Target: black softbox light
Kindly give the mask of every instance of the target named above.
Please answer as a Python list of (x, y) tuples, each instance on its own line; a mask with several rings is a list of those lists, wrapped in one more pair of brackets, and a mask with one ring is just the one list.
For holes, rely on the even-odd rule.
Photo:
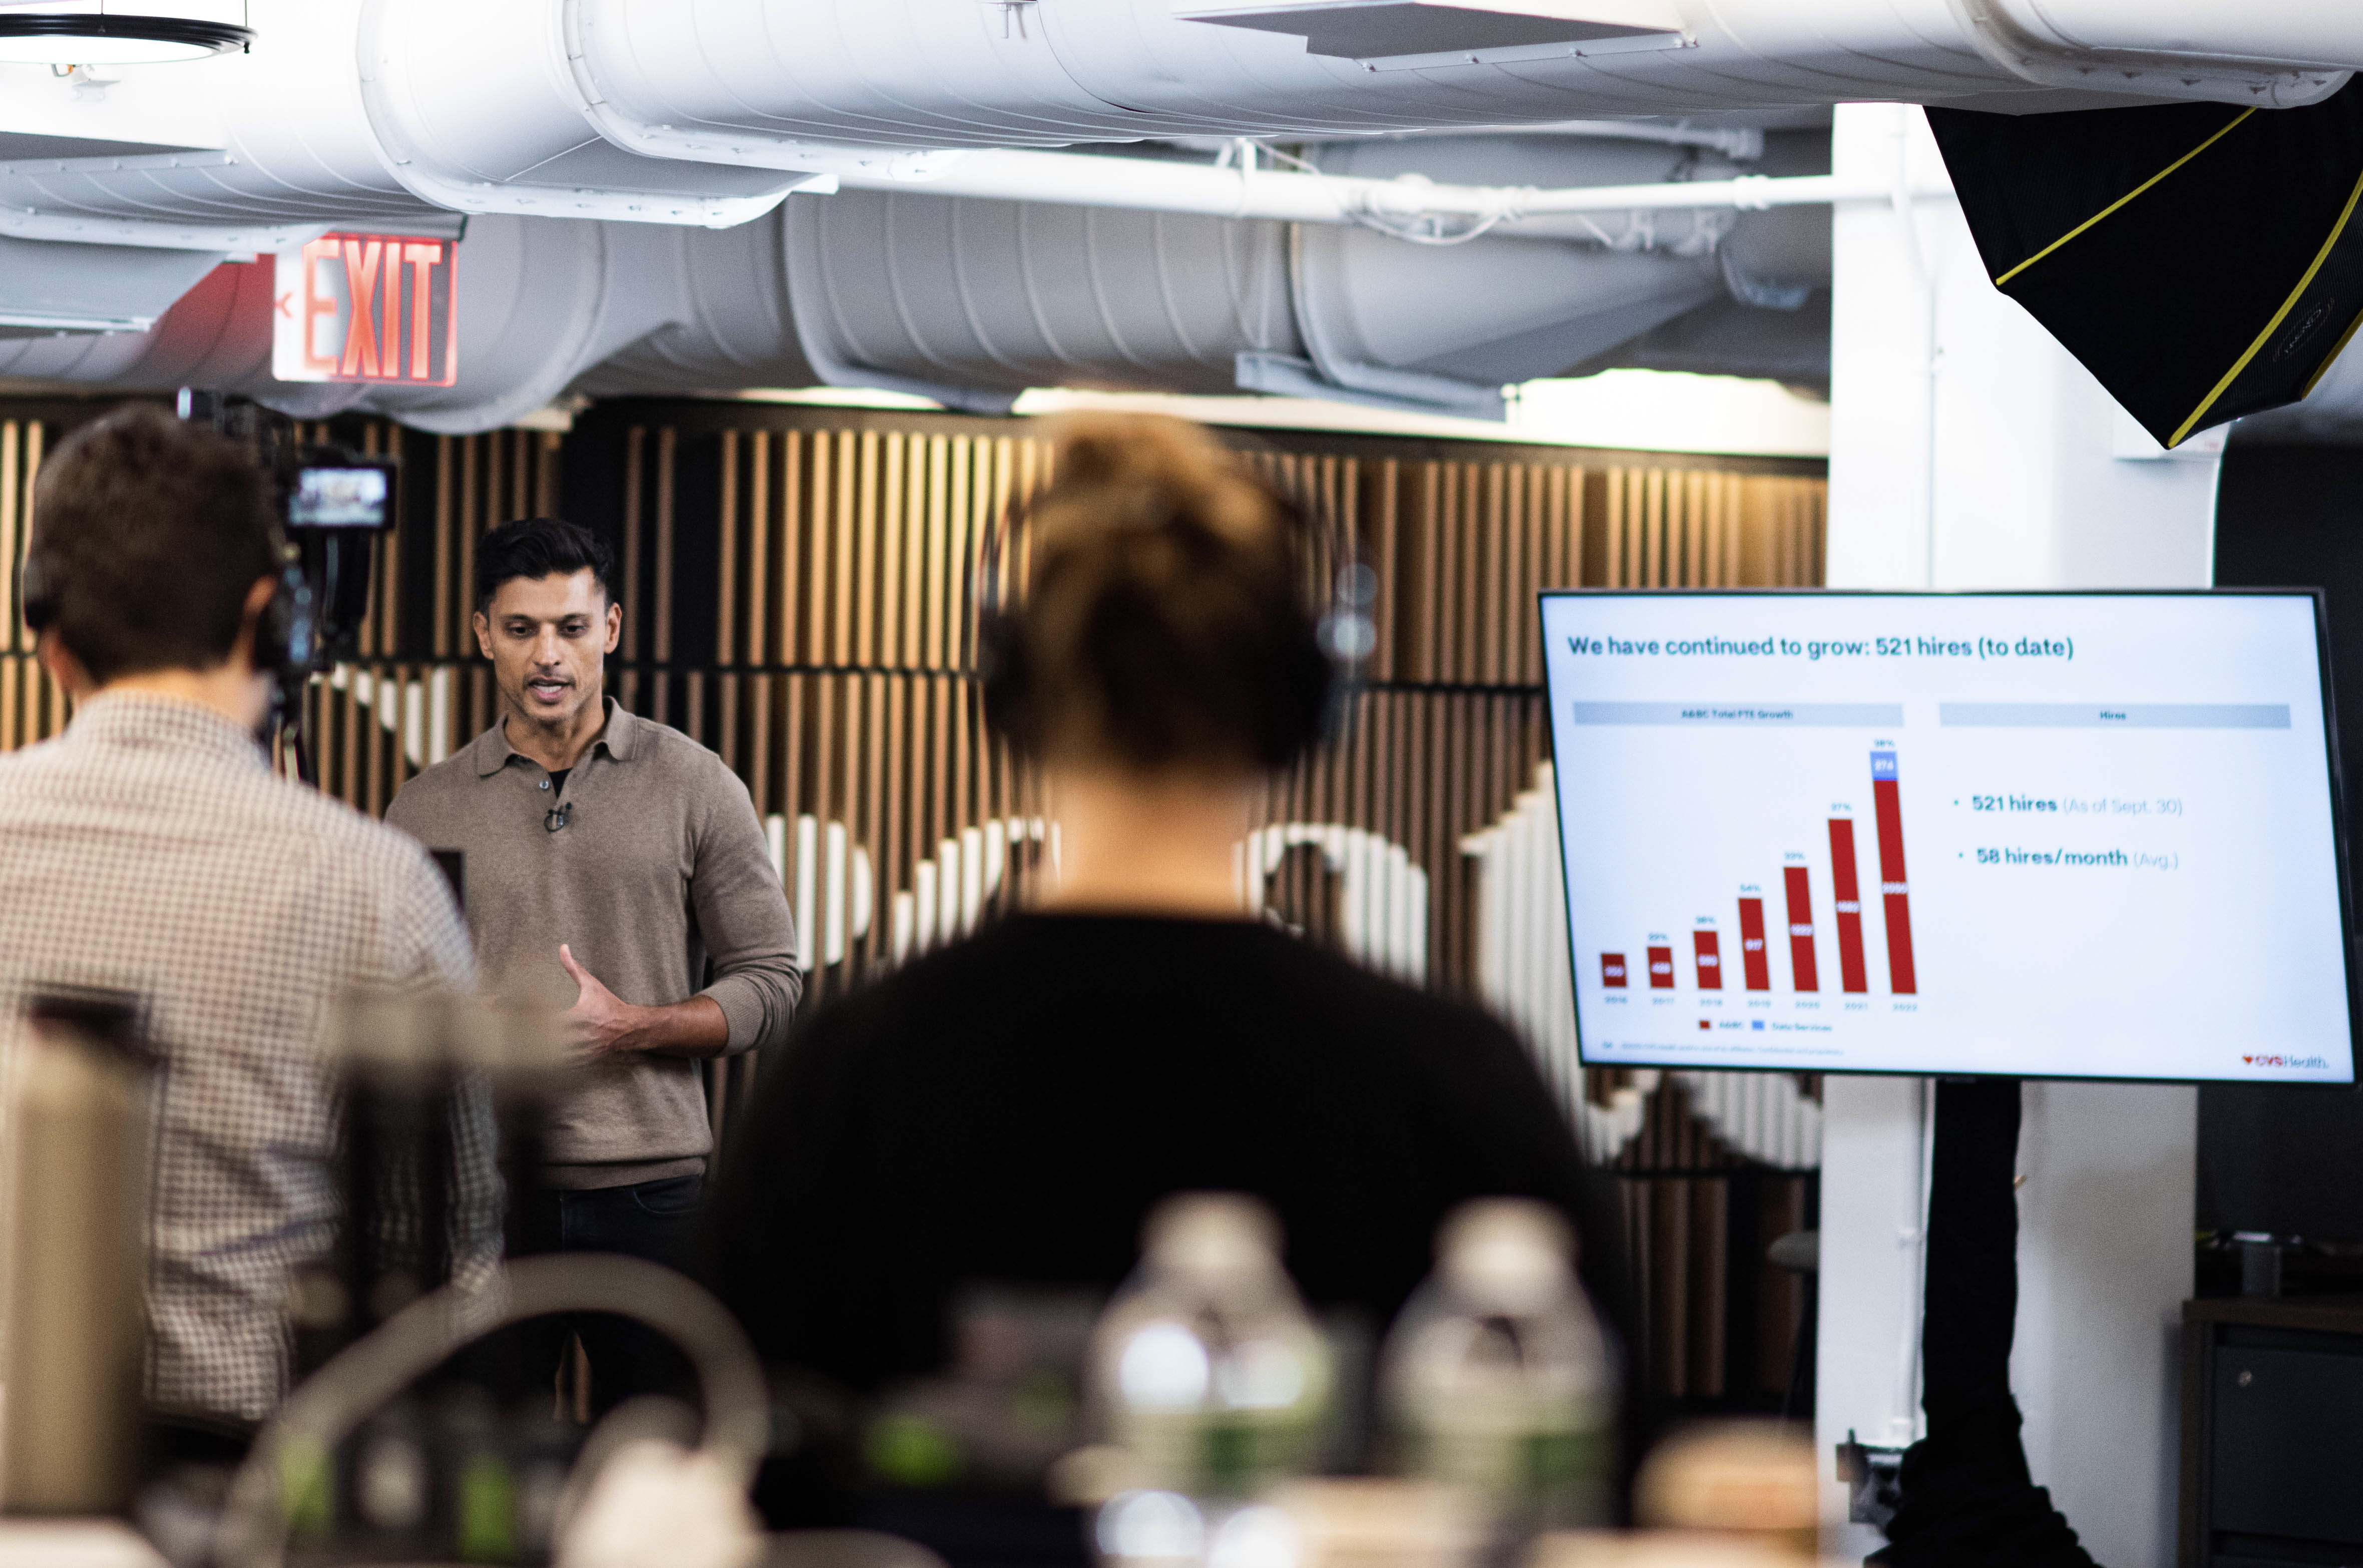
[(1927, 114), (1989, 274), (2056, 337), (2155, 438), (2169, 448), (2208, 428), (2302, 399), (2363, 322), (2363, 78), (2318, 106), (2290, 110), (2199, 104), (2019, 117), (1933, 107)]

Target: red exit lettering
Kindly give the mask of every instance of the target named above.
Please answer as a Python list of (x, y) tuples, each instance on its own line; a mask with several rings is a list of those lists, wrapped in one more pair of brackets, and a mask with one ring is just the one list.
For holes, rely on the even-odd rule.
[(453, 242), (438, 239), (331, 232), (281, 258), (273, 374), (283, 380), (383, 383), (449, 386), (458, 379)]

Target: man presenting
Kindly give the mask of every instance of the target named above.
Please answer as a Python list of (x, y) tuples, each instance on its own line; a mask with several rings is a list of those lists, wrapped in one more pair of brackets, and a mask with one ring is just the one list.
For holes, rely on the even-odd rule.
[[(712, 1137), (698, 1062), (780, 1042), (802, 988), (789, 907), (748, 791), (714, 753), (678, 731), (625, 712), (604, 695), (604, 659), (619, 641), (623, 614), (609, 590), (610, 555), (594, 535), (574, 524), (537, 518), (497, 528), (477, 545), (475, 635), (494, 669), (503, 716), (490, 730), (403, 788), (386, 818), (433, 850), (462, 851), (465, 895), (479, 965), (495, 982), (571, 989), (580, 1062), (545, 1127), (541, 1191), (513, 1221), (510, 1252), (608, 1251), (673, 1263), (701, 1194)], [(662, 1382), (667, 1359), (645, 1330), (596, 1316), (574, 1323), (592, 1362), (594, 1403), (602, 1409)], [(554, 1369), (560, 1340), (544, 1337), (549, 1366), (528, 1369), (537, 1378)]]
[[(250, 450), (140, 406), (83, 426), (43, 467), (23, 580), (25, 617), (44, 667), (75, 697), (74, 719), (62, 737), (0, 759), (0, 1066), (27, 995), (56, 986), (136, 993), (159, 1071), (152, 1113), (147, 1398), (169, 1413), (248, 1428), (270, 1414), (286, 1390), (292, 1350), (284, 1315), (294, 1270), (326, 1254), (336, 1229), (337, 1077), (321, 1052), (327, 1007), (345, 990), (469, 985), (473, 973), (465, 935), (444, 881), (416, 844), (272, 772), (255, 735), (271, 704), (277, 655), (257, 644), (284, 561), (272, 482)], [(491, 1109), (481, 1095), (463, 1093), (454, 1128), (451, 1253), (459, 1278), (480, 1277), (498, 1258), (502, 1202)]]

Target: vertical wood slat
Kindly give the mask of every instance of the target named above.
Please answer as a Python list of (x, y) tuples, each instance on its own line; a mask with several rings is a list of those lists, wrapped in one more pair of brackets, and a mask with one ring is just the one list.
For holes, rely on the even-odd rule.
[(835, 589), (830, 621), (832, 634), (827, 662), (840, 669), (855, 664), (855, 569), (860, 516), (857, 508), (860, 456), (864, 433), (846, 431), (835, 437), (832, 523), (834, 552), (830, 581)]
[(738, 431), (724, 431), (719, 442), (719, 490), (716, 550), (717, 558), (716, 663), (726, 668), (738, 663), (738, 551), (741, 540), (747, 539), (750, 531), (740, 517), (740, 439)]
[[(16, 575), (28, 541), (19, 533), (20, 447), (22, 429), (17, 421), (0, 422), (0, 652), (29, 651), (29, 638), (22, 621)], [(14, 743), (5, 721), (0, 720), (0, 744)]]
[(17, 675), (20, 665), (29, 665), (30, 637), (22, 621), (15, 577), (26, 548), (28, 529), (23, 528), (21, 445), (28, 432), (26, 427), (12, 421), (0, 424), (0, 750), (13, 750), (29, 742), (24, 731)]
[(479, 533), (479, 489), (483, 439), (476, 437), (459, 438), (460, 460), (457, 484), (459, 504), (454, 518), (456, 552), (451, 583), (452, 602), (447, 608), (453, 617), (452, 653), (463, 659), (472, 650), (469, 644), (476, 539)]
[(831, 573), (828, 550), (834, 511), (837, 439), (825, 431), (811, 438), (809, 488), (804, 520), (806, 552), (805, 590), (807, 597), (800, 635), (801, 648), (796, 662), (829, 664), (828, 640)]

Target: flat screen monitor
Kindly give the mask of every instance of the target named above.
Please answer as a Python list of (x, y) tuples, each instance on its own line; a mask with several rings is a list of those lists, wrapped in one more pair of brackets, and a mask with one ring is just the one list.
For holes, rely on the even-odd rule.
[(2353, 948), (2322, 603), (2310, 592), (1866, 594), (1597, 592), (1547, 593), (1540, 602), (1581, 1059), (1588, 1065), (2301, 1084), (2353, 1083)]

